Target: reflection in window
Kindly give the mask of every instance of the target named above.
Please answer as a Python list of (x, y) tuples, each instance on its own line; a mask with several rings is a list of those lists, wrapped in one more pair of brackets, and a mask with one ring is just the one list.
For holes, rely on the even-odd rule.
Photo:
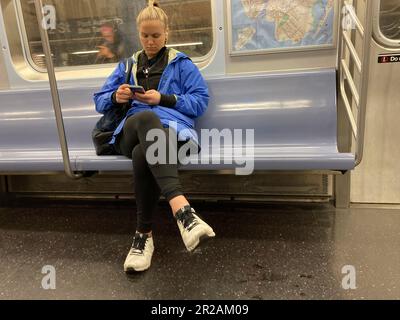
[(380, 29), (384, 36), (392, 40), (396, 40), (400, 39), (400, 4), (399, 0), (381, 0), (380, 17)]
[[(91, 65), (117, 62), (121, 59), (130, 56), (141, 48), (136, 28), (136, 17), (140, 10), (148, 3), (144, 0), (43, 0), (49, 38), (55, 67)], [(184, 1), (168, 0), (162, 0), (161, 5), (170, 18), (169, 46), (186, 53), (193, 58), (205, 56), (211, 49), (213, 40), (212, 33), (211, 0), (188, 0)], [(27, 50), (34, 63), (40, 67), (44, 67), (44, 56), (41, 44), (34, 4), (33, 0), (20, 0), (27, 41)]]

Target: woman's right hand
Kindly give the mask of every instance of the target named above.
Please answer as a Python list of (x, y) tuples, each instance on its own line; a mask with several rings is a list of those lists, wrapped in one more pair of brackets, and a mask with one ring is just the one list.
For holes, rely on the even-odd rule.
[(130, 89), (129, 86), (129, 84), (122, 84), (118, 89), (115, 96), (117, 103), (123, 104), (124, 103), (128, 103), (130, 99), (131, 100), (134, 99), (134, 95)]

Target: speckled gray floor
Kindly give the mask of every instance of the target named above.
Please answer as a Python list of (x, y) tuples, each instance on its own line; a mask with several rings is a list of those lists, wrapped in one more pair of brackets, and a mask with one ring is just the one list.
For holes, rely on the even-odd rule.
[[(333, 206), (325, 204), (239, 204), (225, 203), (211, 204), (197, 203), (193, 205), (214, 228), (218, 236), (193, 254), (187, 253), (179, 236), (178, 230), (165, 205), (160, 205), (154, 230), (155, 252), (151, 269), (145, 273), (132, 276), (125, 275), (122, 266), (131, 243), (131, 237), (134, 229), (135, 209), (132, 202), (78, 202), (38, 201), (28, 202), (20, 200), (16, 205), (0, 207), (0, 299), (251, 299), (400, 299), (400, 210), (368, 209), (336, 210)], [(56, 274), (56, 290), (46, 290), (42, 289), (42, 268), (47, 265), (55, 266)], [(356, 290), (345, 290), (342, 286), (342, 268), (347, 265), (354, 266), (356, 273)]]

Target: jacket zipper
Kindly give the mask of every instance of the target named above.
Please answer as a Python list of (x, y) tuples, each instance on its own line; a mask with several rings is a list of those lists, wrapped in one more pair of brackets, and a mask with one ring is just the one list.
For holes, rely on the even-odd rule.
[(147, 68), (143, 70), (144, 74), (145, 74), (146, 82), (146, 91), (150, 90), (149, 89), (149, 68)]

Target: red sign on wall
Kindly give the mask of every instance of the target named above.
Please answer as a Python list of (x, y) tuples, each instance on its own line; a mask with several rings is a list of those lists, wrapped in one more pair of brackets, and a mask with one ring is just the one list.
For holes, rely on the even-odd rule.
[(400, 61), (400, 55), (382, 55), (378, 57), (378, 63), (399, 63)]

